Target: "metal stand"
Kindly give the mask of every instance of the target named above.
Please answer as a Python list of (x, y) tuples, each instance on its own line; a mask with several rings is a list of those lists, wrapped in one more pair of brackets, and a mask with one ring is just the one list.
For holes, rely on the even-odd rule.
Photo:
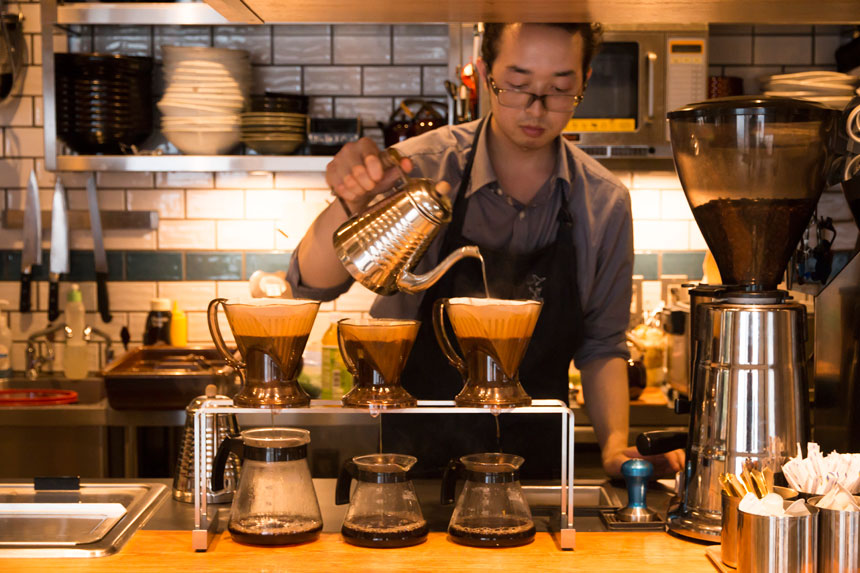
[[(573, 526), (573, 490), (574, 467), (573, 460), (574, 414), (566, 404), (559, 400), (533, 400), (531, 406), (505, 409), (464, 407), (457, 407), (453, 401), (418, 401), (417, 407), (391, 410), (344, 408), (339, 401), (312, 400), (309, 408), (275, 409), (275, 415), (294, 414), (321, 414), (343, 416), (376, 416), (383, 412), (387, 415), (430, 414), (553, 414), (561, 416), (561, 465), (559, 539), (561, 549), (570, 550), (575, 549), (575, 530)], [(206, 551), (214, 537), (213, 522), (208, 515), (206, 496), (205, 442), (207, 415), (222, 413), (249, 415), (253, 414), (271, 416), (273, 410), (257, 408), (241, 408), (233, 406), (232, 400), (209, 399), (194, 413), (194, 497), (195, 525), (192, 534), (192, 548), (199, 552)]]

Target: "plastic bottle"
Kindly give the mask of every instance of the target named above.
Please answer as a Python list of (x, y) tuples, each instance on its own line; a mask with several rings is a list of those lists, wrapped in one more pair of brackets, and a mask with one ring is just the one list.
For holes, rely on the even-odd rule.
[(7, 323), (7, 316), (1, 311), (8, 306), (8, 300), (0, 300), (0, 381), (9, 379), (12, 375), (11, 359), (12, 341), (12, 335)]
[(170, 344), (175, 347), (183, 347), (187, 345), (187, 319), (186, 315), (178, 305), (178, 302), (174, 301), (172, 308), (170, 320), (170, 328), (169, 332), (170, 338)]
[(67, 336), (63, 359), (63, 370), (66, 377), (70, 379), (83, 379), (89, 372), (87, 343), (84, 339), (84, 331), (86, 324), (85, 308), (82, 301), (82, 294), (77, 284), (73, 284), (67, 295), (67, 300), (64, 313), (67, 332)]
[(353, 380), (342, 359), (337, 340), (337, 323), (333, 321), (321, 339), (321, 389), (320, 399), (339, 399), (352, 388)]
[(158, 343), (170, 344), (171, 300), (164, 298), (153, 298), (150, 304), (151, 309), (147, 317), (146, 323), (143, 335), (143, 345), (154, 345)]

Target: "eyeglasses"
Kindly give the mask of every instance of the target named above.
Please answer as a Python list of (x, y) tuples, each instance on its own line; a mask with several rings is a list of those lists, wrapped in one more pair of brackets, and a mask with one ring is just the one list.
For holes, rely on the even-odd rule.
[(540, 95), (533, 93), (512, 89), (502, 89), (497, 86), (493, 77), (488, 76), (490, 87), (498, 99), (500, 105), (511, 108), (527, 109), (536, 101), (540, 101), (546, 110), (552, 112), (572, 112), (580, 104), (584, 97), (584, 92), (587, 84), (583, 85), (583, 93), (577, 95), (555, 94), (546, 94)]

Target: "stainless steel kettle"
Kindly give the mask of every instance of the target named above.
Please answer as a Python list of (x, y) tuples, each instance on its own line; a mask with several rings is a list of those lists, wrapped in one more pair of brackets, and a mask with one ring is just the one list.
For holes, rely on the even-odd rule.
[[(389, 295), (399, 291), (417, 293), (430, 287), (456, 262), (466, 257), (481, 258), (478, 248), (474, 246), (463, 247), (454, 251), (430, 271), (422, 275), (411, 273), (443, 225), (451, 222), (452, 208), (451, 199), (435, 190), (436, 183), (430, 179), (409, 177), (401, 171), (400, 181), (395, 185), (395, 192), (344, 223), (334, 234), (333, 242), (336, 254), (348, 272), (365, 287), (378, 294)], [(402, 158), (396, 150), (388, 149), (379, 155), (385, 167), (398, 169)]]

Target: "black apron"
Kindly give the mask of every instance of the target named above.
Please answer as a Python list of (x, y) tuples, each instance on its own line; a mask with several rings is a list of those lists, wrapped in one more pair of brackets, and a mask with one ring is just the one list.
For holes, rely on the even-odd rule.
[[(543, 300), (543, 306), (530, 343), (519, 370), (519, 378), (524, 389), (534, 399), (557, 399), (568, 402), (568, 369), (573, 356), (583, 342), (583, 316), (577, 283), (576, 255), (572, 234), (573, 221), (564, 194), (558, 216), (559, 226), (554, 243), (526, 254), (515, 254), (478, 245), (485, 262), (490, 295), (496, 298)], [(417, 475), (435, 476), (450, 459), (466, 454), (499, 450), (520, 455), (527, 458), (521, 472), (524, 477), (560, 478), (560, 415), (499, 415), (501, 442), (497, 443), (494, 416), (488, 415), (383, 415), (383, 447), (385, 451), (415, 455), (419, 460), (416, 470)], [(405, 388), (419, 399), (452, 400), (463, 387), (462, 377), (443, 355), (433, 330), (432, 309), (435, 301), (442, 298), (469, 296), (484, 297), (484, 291), (480, 261), (470, 258), (457, 263), (425, 294), (419, 309), (420, 330), (401, 379)], [(468, 204), (467, 194), (478, 140), (486, 123), (486, 118), (477, 129), (453, 207), (452, 220), (443, 239), (439, 260), (460, 247), (476, 244), (462, 235)], [(447, 321), (451, 343), (457, 344)]]

